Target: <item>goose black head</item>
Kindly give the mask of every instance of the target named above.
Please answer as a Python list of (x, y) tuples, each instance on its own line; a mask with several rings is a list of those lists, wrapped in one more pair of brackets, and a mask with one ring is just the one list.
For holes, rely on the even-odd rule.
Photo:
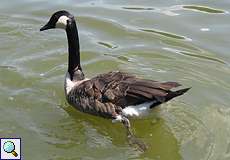
[(40, 31), (44, 31), (45, 30), (57, 28), (66, 29), (67, 25), (71, 24), (72, 21), (74, 21), (74, 16), (72, 15), (68, 12), (64, 10), (60, 10), (62, 11), (58, 11), (53, 14), (47, 24), (43, 26), (40, 30)]

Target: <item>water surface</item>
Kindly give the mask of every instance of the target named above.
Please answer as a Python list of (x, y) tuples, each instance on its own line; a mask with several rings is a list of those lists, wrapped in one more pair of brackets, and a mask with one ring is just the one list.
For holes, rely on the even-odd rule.
[[(23, 153), (24, 159), (74, 160), (79, 159), (86, 160), (101, 159), (112, 160), (121, 159), (178, 160), (218, 160), (230, 160), (230, 93), (229, 14), (230, 4), (228, 0), (199, 1), (171, 0), (145, 0), (141, 1), (135, 0), (124, 1), (120, 0), (59, 0), (55, 1), (35, 0), (1, 0), (0, 5), (0, 105), (0, 137), (21, 137), (23, 142)], [(193, 88), (185, 95), (154, 109), (149, 117), (141, 120), (131, 120), (135, 134), (142, 140), (148, 144), (149, 148), (148, 152), (142, 153), (128, 143), (124, 129), (121, 124), (113, 124), (109, 120), (80, 113), (66, 103), (63, 88), (63, 81), (67, 66), (67, 43), (64, 31), (60, 30), (55, 30), (39, 33), (39, 28), (46, 23), (51, 14), (59, 9), (66, 9), (76, 16), (80, 39), (82, 66), (87, 77), (92, 77), (96, 74), (104, 73), (113, 70), (119, 70), (136, 74), (140, 77), (162, 81), (174, 80)]]

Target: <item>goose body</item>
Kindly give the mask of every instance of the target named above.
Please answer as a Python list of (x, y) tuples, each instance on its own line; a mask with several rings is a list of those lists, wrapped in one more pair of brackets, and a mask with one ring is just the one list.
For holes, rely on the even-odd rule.
[(82, 70), (80, 63), (80, 51), (78, 33), (76, 23), (73, 15), (66, 11), (59, 11), (54, 13), (47, 24), (40, 29), (40, 31), (55, 28), (61, 28), (65, 30), (67, 34), (69, 55), (68, 64), (68, 70), (65, 79), (65, 93), (68, 103), (80, 111), (91, 114), (112, 119), (114, 122), (121, 121), (129, 125), (128, 120), (129, 117), (137, 117), (145, 115), (149, 112), (150, 109), (160, 104), (170, 100), (185, 93), (189, 88), (174, 91), (170, 90), (181, 85), (176, 82), (160, 82), (152, 80), (141, 79), (127, 73), (117, 71), (113, 71), (108, 73), (102, 74), (90, 79), (86, 79)]

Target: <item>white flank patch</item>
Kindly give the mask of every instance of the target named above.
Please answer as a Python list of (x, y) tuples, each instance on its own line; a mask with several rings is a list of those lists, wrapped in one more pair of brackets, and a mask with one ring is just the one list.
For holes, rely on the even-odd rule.
[(112, 120), (112, 123), (121, 122), (122, 122), (122, 116), (121, 115), (117, 115), (115, 119)]
[(155, 101), (150, 101), (152, 102), (147, 102), (137, 105), (129, 106), (123, 109), (122, 112), (125, 116), (130, 117), (138, 117), (147, 115), (149, 113), (150, 107), (154, 102)]
[(79, 85), (83, 82), (88, 80), (90, 79), (85, 78), (84, 80), (78, 81), (73, 82), (75, 81), (71, 81), (70, 76), (70, 75), (67, 71), (65, 78), (65, 84), (64, 82), (65, 91), (66, 95), (68, 95), (70, 91), (71, 91), (74, 86)]
[(67, 20), (70, 19), (66, 16), (63, 16), (59, 17), (58, 21), (56, 23), (56, 28), (66, 29), (67, 24)]

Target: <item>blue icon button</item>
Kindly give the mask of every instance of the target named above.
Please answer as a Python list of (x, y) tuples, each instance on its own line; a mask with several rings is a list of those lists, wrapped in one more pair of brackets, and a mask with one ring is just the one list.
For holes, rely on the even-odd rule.
[(0, 160), (21, 160), (21, 139), (19, 138), (0, 138)]
[(4, 151), (8, 153), (12, 153), (16, 158), (18, 155), (15, 150), (15, 146), (13, 142), (12, 141), (8, 141), (4, 143), (3, 147)]

